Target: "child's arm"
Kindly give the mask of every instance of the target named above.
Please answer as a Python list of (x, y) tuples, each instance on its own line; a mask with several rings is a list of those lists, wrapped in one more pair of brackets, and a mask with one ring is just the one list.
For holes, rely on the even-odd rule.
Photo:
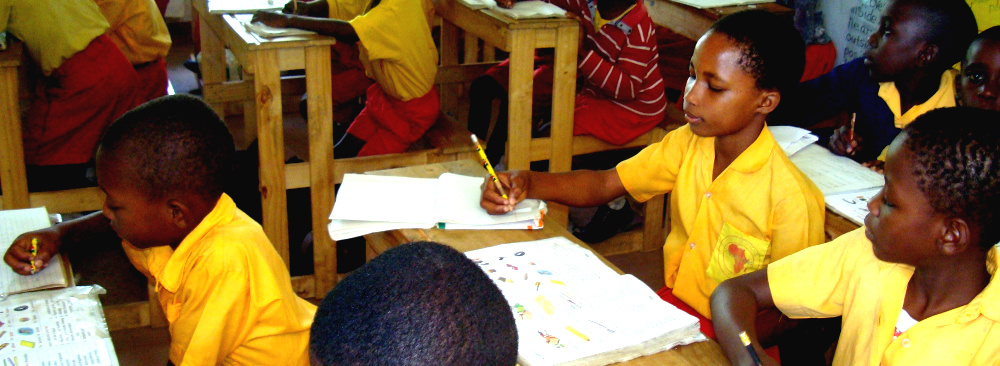
[(508, 191), (509, 200), (504, 200), (494, 185), (488, 181), (483, 186), (483, 193), (481, 197), (481, 206), (492, 214), (502, 214), (511, 210), (516, 203), (528, 198), (545, 200), (576, 207), (585, 207), (601, 205), (627, 193), (615, 169), (601, 171), (581, 170), (562, 173), (550, 173), (526, 171), (506, 172), (498, 173), (498, 177), (501, 183)]
[(294, 1), (290, 1), (283, 7), (282, 12), (287, 14), (291, 14), (325, 18), (329, 16), (329, 5), (326, 0), (317, 0), (308, 2), (302, 1), (298, 1), (296, 5)]
[(251, 22), (260, 22), (272, 27), (285, 28), (295, 28), (308, 30), (316, 32), (320, 34), (334, 37), (339, 41), (349, 43), (354, 43), (358, 42), (359, 38), (353, 27), (346, 21), (334, 19), (295, 15), (271, 12), (256, 12)]
[[(622, 49), (615, 62), (605, 59), (596, 49), (588, 49), (583, 51), (579, 65), (579, 74), (584, 76), (589, 84), (598, 87), (604, 94), (613, 99), (622, 102), (634, 100), (640, 93), (647, 78), (662, 78), (658, 71), (656, 37), (650, 22), (640, 22), (629, 37), (631, 42), (627, 41), (620, 45)], [(642, 36), (636, 38), (636, 32), (640, 32)], [(586, 39), (581, 39), (582, 44)]]
[(100, 211), (77, 219), (69, 221), (47, 228), (22, 234), (16, 238), (4, 256), (4, 261), (16, 272), (23, 275), (31, 275), (31, 256), (30, 252), (32, 238), (37, 239), (38, 250), (35, 260), (37, 270), (41, 270), (47, 266), (51, 258), (60, 251), (64, 244), (70, 244), (105, 235), (113, 232), (108, 219)]
[(735, 365), (755, 365), (748, 351), (739, 338), (739, 333), (746, 331), (763, 365), (775, 365), (779, 364), (765, 354), (757, 339), (755, 320), (760, 309), (766, 309), (775, 308), (774, 303), (768, 283), (767, 270), (763, 269), (745, 275), (732, 278), (725, 281), (716, 288), (711, 297), (711, 309), (715, 330), (720, 344), (728, 359)]

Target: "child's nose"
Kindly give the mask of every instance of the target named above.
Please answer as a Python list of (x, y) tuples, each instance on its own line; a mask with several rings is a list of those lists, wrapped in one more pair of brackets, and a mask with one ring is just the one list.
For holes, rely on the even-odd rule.
[(882, 203), (883, 192), (884, 188), (881, 190), (868, 201), (867, 206), (870, 212), (873, 216), (878, 217), (880, 212), (881, 203)]
[(872, 48), (877, 48), (879, 43), (879, 35), (880, 35), (879, 31), (876, 31), (869, 36), (868, 41), (868, 45)]
[(985, 98), (996, 98), (1000, 92), (1000, 79), (995, 82), (987, 82), (983, 85), (979, 94)]

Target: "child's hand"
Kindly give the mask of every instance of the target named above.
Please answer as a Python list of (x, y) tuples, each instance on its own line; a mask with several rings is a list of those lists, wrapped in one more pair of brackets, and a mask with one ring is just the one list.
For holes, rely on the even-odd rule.
[(514, 6), (515, 0), (496, 0), (497, 5), (502, 8), (510, 9)]
[(50, 259), (58, 252), (61, 245), (61, 234), (54, 228), (48, 228), (40, 230), (34, 231), (23, 234), (16, 238), (4, 256), (4, 261), (16, 272), (22, 275), (29, 275), (33, 274), (31, 270), (32, 254), (31, 256), (32, 239), (37, 239), (37, 254), (34, 258), (35, 266), (37, 271), (44, 269), (48, 264)]
[(286, 14), (274, 12), (266, 11), (257, 11), (252, 18), (251, 22), (259, 22), (272, 27), (281, 28), (286, 28), (289, 26), (289, 22), (290, 16)]
[(830, 139), (828, 148), (832, 152), (838, 155), (845, 156), (854, 156), (861, 148), (861, 139), (856, 135), (852, 136), (849, 126), (842, 126), (834, 131), (834, 132)]
[(884, 164), (886, 163), (880, 160), (873, 160), (863, 163), (862, 165), (880, 174), (884, 174)]
[(526, 172), (514, 171), (516, 172), (505, 172), (497, 173), (498, 179), (507, 192), (508, 199), (504, 199), (493, 183), (491, 177), (487, 176), (482, 186), (481, 207), (491, 214), (497, 215), (506, 213), (512, 210), (516, 204), (524, 200), (527, 196), (527, 192), (530, 186), (530, 173)]

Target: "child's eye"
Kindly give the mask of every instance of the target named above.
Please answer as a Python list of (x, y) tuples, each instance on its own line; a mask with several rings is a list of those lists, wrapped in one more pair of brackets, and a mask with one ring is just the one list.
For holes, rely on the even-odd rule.
[(714, 92), (720, 92), (724, 91), (724, 89), (719, 87), (708, 84), (708, 89)]
[(967, 70), (963, 76), (969, 82), (976, 84), (982, 84), (985, 79), (985, 75), (980, 72), (973, 71)]

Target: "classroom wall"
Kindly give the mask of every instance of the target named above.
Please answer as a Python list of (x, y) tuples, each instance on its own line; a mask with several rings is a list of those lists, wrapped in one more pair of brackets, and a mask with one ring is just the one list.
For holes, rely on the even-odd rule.
[[(862, 56), (867, 46), (867, 37), (878, 28), (878, 21), (882, 11), (887, 6), (888, 0), (820, 0), (819, 5), (824, 16), (825, 26), (837, 49), (837, 65), (858, 57)], [(1000, 25), (1000, 0), (966, 0), (975, 13), (980, 31), (996, 25)]]

